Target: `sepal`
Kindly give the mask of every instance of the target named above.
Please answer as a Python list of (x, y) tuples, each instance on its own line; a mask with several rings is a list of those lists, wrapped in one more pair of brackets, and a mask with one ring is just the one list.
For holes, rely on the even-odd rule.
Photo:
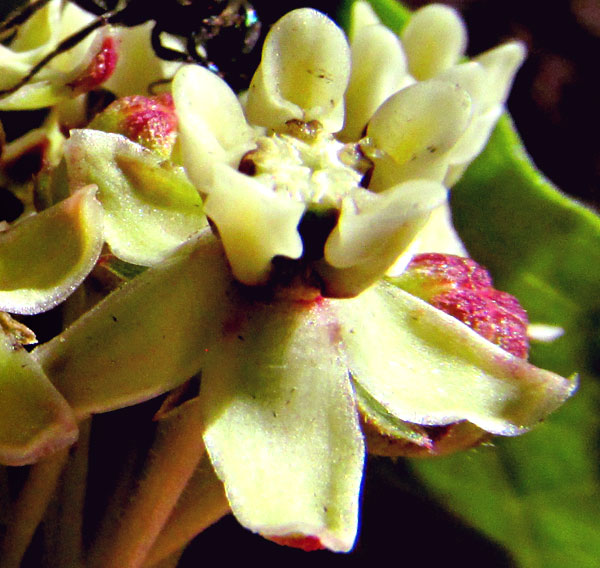
[(121, 135), (86, 129), (73, 131), (65, 146), (65, 154), (71, 186), (76, 188), (91, 183), (98, 184), (98, 198), (105, 212), (104, 225), (105, 239), (114, 254), (124, 261), (147, 266), (153, 265), (163, 260), (176, 248), (206, 225), (200, 195), (187, 179), (182, 168), (173, 165), (155, 153)]
[(34, 314), (49, 310), (68, 297), (90, 272), (99, 256), (103, 242), (102, 220), (103, 216), (102, 209), (95, 197), (96, 191), (95, 186), (87, 186), (76, 192), (73, 196), (42, 212), (26, 218), (0, 233), (0, 309), (11, 313)]

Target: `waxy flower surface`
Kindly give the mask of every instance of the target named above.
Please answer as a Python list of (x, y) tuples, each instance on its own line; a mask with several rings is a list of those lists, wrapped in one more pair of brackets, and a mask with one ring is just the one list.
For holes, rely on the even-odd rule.
[[(8, 46), (0, 45), (0, 110), (23, 110), (57, 106), (62, 114), (70, 118), (81, 112), (71, 100), (101, 85), (118, 96), (146, 92), (149, 85), (170, 76), (180, 63), (161, 61), (149, 47), (152, 22), (132, 27), (100, 27), (62, 53), (53, 58), (45, 65), (25, 84), (13, 92), (2, 92), (13, 89), (41, 61), (52, 54), (61, 44), (75, 32), (82, 30), (97, 20), (96, 16), (82, 9), (74, 3), (50, 0), (47, 4), (35, 12), (18, 30)], [(118, 57), (126, 53), (129, 57)], [(170, 42), (177, 42), (169, 37)]]
[[(574, 382), (528, 364), (521, 349), (515, 356), (497, 345), (514, 344), (485, 317), (492, 311), (523, 326), (521, 307), (493, 289), (487, 278), (465, 280), (484, 307), (480, 314), (455, 300), (466, 285), (450, 279), (431, 303), (411, 269), (406, 279), (384, 277), (392, 266), (399, 273), (411, 259), (411, 247), (434, 211), (445, 205), (448, 181), (478, 153), (499, 113), (519, 57), (483, 56), (482, 62), (457, 63), (463, 52), (462, 25), (445, 7), (416, 13), (400, 42), (376, 21), (355, 32), (351, 47), (342, 31), (324, 15), (308, 8), (291, 12), (274, 25), (266, 38), (262, 59), (247, 92), (239, 98), (217, 75), (197, 66), (184, 66), (173, 79), (173, 100), (178, 132), (176, 145), (133, 140), (138, 124), (115, 119), (142, 106), (171, 131), (174, 127), (168, 100), (145, 102), (133, 98), (98, 117), (88, 129), (73, 130), (64, 148), (70, 198), (31, 218), (31, 225), (65, 212), (66, 223), (89, 228), (86, 214), (104, 216), (72, 252), (69, 289), (59, 281), (45, 303), (24, 293), (28, 279), (16, 272), (9, 236), (27, 230), (18, 224), (0, 238), (0, 309), (15, 312), (47, 309), (63, 299), (96, 261), (102, 238), (120, 260), (148, 268), (105, 298), (58, 336), (34, 350), (32, 357), (79, 417), (129, 405), (171, 390), (201, 371), (201, 387), (194, 406), (202, 415), (204, 443), (234, 513), (243, 525), (281, 543), (348, 552), (355, 540), (365, 449), (361, 420), (381, 436), (436, 454), (431, 429), (465, 428), (471, 444), (489, 434), (513, 436), (527, 431), (560, 405), (573, 392)], [(449, 50), (418, 51), (438, 24), (450, 35)], [(373, 65), (373, 55), (360, 42), (377, 45), (379, 40), (389, 44), (392, 55)], [(469, 326), (445, 311), (472, 315)], [(21, 278), (23, 289), (12, 292), (8, 283)], [(454, 238), (445, 225), (437, 230)], [(435, 286), (441, 278), (432, 270)]]

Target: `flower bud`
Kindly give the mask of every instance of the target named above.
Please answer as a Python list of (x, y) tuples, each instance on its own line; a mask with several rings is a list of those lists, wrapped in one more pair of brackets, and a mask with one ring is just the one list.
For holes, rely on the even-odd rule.
[(156, 96), (150, 97), (137, 95), (120, 98), (111, 104), (90, 123), (89, 128), (120, 134), (166, 157), (170, 156), (176, 138), (177, 120), (172, 98), (168, 93)]
[(527, 336), (528, 317), (525, 311), (514, 296), (494, 289), (490, 274), (473, 259), (437, 253), (428, 253), (415, 256), (408, 266), (406, 271), (394, 281), (397, 285), (463, 322), (479, 334), (517, 357), (527, 358), (529, 346)]
[[(527, 315), (515, 297), (507, 293), (496, 290), (488, 271), (469, 258), (439, 253), (426, 253), (415, 256), (401, 275), (393, 279), (395, 284), (469, 326), (480, 335), (515, 356), (526, 359), (528, 354)], [(401, 437), (390, 435), (382, 424), (371, 416), (362, 415), (362, 424), (369, 452), (376, 455), (418, 457), (438, 456), (473, 447), (489, 439), (490, 434), (466, 420), (444, 426), (425, 426), (406, 424), (409, 434)]]

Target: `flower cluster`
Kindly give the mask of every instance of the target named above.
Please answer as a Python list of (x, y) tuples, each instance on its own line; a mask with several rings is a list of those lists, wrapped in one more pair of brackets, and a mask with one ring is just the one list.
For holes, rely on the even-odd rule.
[[(351, 296), (372, 284), (396, 261), (425, 223), (431, 211), (444, 204), (447, 184), (481, 151), (502, 109), (512, 78), (524, 55), (522, 44), (510, 43), (484, 54), (477, 60), (459, 63), (465, 47), (465, 27), (454, 10), (434, 4), (416, 13), (399, 39), (388, 29), (373, 20), (372, 11), (357, 18), (364, 25), (354, 32), (350, 47), (341, 31), (330, 20), (312, 10), (291, 13), (276, 24), (265, 42), (263, 58), (242, 104), (221, 80), (197, 67), (182, 69), (175, 79), (173, 91), (181, 128), (182, 157), (189, 177), (206, 197), (205, 211), (218, 228), (236, 278), (251, 285), (267, 281), (273, 257), (301, 258), (310, 235), (299, 235), (300, 220), (312, 214), (326, 223), (338, 217), (323, 240), (309, 246), (323, 249), (323, 261), (313, 269), (323, 281), (326, 295)], [(354, 6), (360, 13), (370, 9), (361, 1)]]
[[(403, 271), (415, 252), (445, 239), (455, 251), (463, 248), (449, 225), (434, 215), (446, 207), (447, 189), (486, 144), (524, 51), (513, 42), (464, 63), (465, 28), (454, 10), (434, 4), (415, 13), (399, 38), (379, 23), (365, 2), (357, 2), (350, 42), (333, 21), (313, 9), (298, 9), (281, 18), (266, 36), (261, 61), (247, 92), (238, 96), (214, 72), (196, 65), (183, 66), (174, 77), (171, 96), (130, 96), (115, 102), (83, 129), (74, 129), (60, 148), (61, 165), (50, 169), (47, 195), (53, 206), (29, 214), (0, 233), (0, 309), (15, 314), (39, 313), (62, 303), (88, 276), (108, 267), (124, 282), (53, 339), (28, 353), (18, 348), (19, 326), (7, 319), (0, 374), (9, 376), (14, 397), (0, 403), (0, 456), (10, 464), (28, 463), (73, 442), (77, 419), (140, 402), (176, 388), (201, 371), (201, 390), (185, 408), (201, 417), (203, 442), (234, 514), (244, 526), (280, 543), (348, 552), (355, 540), (366, 437), (370, 451), (395, 455), (437, 454), (467, 447), (491, 435), (518, 435), (530, 429), (571, 396), (575, 383), (526, 362), (526, 316), (515, 299), (494, 289), (487, 273), (472, 261), (446, 255), (419, 256)], [(17, 405), (21, 384), (33, 385), (31, 403)], [(14, 434), (18, 417), (29, 422), (28, 436)]]
[[(70, 2), (64, 3), (60, 0), (50, 0), (20, 26), (8, 46), (0, 45), (0, 91), (10, 93), (0, 98), (0, 110), (24, 110), (56, 106), (63, 119), (72, 125), (81, 119), (83, 101), (80, 96), (101, 85), (118, 96), (145, 93), (149, 85), (171, 76), (179, 63), (161, 61), (149, 47), (152, 22), (132, 27), (113, 28), (105, 26), (95, 31), (41, 67), (31, 80), (12, 93), (12, 89), (34, 69), (36, 65), (52, 54), (75, 31), (84, 29), (95, 21), (96, 17)], [(119, 58), (119, 52), (128, 56)], [(141, 67), (145, 73), (137, 72)]]

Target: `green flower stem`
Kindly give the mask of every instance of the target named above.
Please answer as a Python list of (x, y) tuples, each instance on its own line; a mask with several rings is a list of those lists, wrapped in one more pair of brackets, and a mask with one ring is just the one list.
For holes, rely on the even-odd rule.
[(163, 563), (180, 550), (197, 535), (231, 511), (222, 484), (216, 476), (207, 456), (206, 455), (187, 485), (167, 523), (153, 545), (144, 564), (144, 568), (163, 568)]
[(27, 481), (12, 510), (0, 552), (3, 568), (19, 568), (23, 557), (36, 530), (42, 519), (53, 496), (69, 455), (68, 449), (63, 449), (56, 452), (50, 457), (40, 461), (31, 467)]
[(90, 567), (107, 568), (136, 568), (142, 565), (153, 543), (168, 519), (187, 483), (197, 467), (205, 451), (202, 436), (203, 425), (196, 404), (191, 402), (170, 413), (158, 426), (156, 442), (150, 452), (150, 457), (138, 489), (121, 517), (121, 522), (116, 525), (114, 534), (109, 533), (97, 542), (92, 553)]
[(88, 467), (89, 444), (91, 425), (91, 420), (88, 419), (79, 424), (80, 434), (77, 444), (72, 448), (69, 459), (63, 472), (55, 499), (51, 502), (43, 525), (45, 541), (46, 561), (47, 566), (78, 568), (83, 567), (83, 542), (82, 537), (84, 508)]

